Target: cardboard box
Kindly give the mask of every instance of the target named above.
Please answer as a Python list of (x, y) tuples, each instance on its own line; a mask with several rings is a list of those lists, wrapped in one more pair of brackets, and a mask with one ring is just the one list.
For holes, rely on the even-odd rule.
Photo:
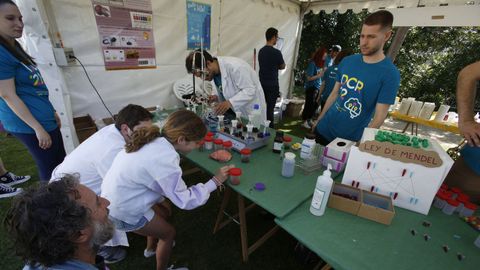
[(92, 135), (98, 130), (94, 122), (90, 116), (91, 115), (86, 115), (88, 116), (77, 117), (73, 119), (74, 124), (78, 139), (80, 143), (81, 143), (87, 139)]
[(334, 183), (327, 206), (333, 208), (364, 218), (387, 225), (390, 225), (395, 214), (393, 203), (391, 197), (385, 196), (380, 194), (367, 191), (351, 186), (338, 183)]
[(357, 215), (364, 218), (381, 223), (387, 225), (391, 224), (391, 222), (395, 214), (395, 212), (391, 198), (380, 194), (362, 190), (362, 201)]
[(329, 199), (327, 206), (333, 208), (355, 215), (358, 213), (361, 203), (361, 190), (350, 186), (337, 183), (334, 183)]

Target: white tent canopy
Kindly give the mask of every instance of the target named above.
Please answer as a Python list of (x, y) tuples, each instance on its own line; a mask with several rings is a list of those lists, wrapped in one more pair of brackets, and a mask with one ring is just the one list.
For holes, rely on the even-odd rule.
[[(157, 69), (110, 71), (105, 70), (93, 8), (90, 0), (16, 0), (25, 18), (25, 29), (24, 42), (29, 53), (34, 56), (49, 88), (52, 102), (60, 114), (63, 124), (62, 129), (67, 151), (71, 151), (77, 143), (71, 117), (89, 114), (96, 120), (108, 116), (88, 81), (80, 65), (76, 64), (65, 67), (57, 67), (52, 50), (59, 33), (65, 47), (73, 48), (75, 55), (85, 65), (92, 80), (110, 109), (114, 114), (126, 104), (133, 103), (147, 107), (157, 105), (168, 108), (181, 105), (172, 92), (173, 83), (186, 75), (185, 58), (188, 53), (186, 38), (187, 27), (186, 8), (186, 0), (152, 0), (154, 33)], [(419, 25), (428, 25), (427, 18), (431, 19), (440, 9), (446, 12), (459, 8), (456, 12), (466, 12), (465, 7), (471, 12), (452, 16), (473, 21), (463, 22), (459, 25), (478, 25), (480, 21), (479, 16), (480, 1), (470, 1), (472, 5), (465, 6), (466, 1), (448, 0), (435, 1), (409, 0), (378, 1), (340, 0), (301, 1), (297, 0), (202, 0), (201, 2), (212, 5), (211, 36), (211, 54), (240, 57), (253, 65), (253, 50), (259, 50), (265, 43), (264, 32), (269, 27), (276, 27), (285, 41), (282, 51), (287, 67), (279, 76), (281, 93), (285, 97), (289, 94), (300, 39), (303, 16), (306, 12), (312, 11), (318, 13), (321, 9), (331, 13), (334, 9), (344, 12), (348, 9), (359, 11), (366, 9), (372, 11), (382, 8), (387, 8), (395, 13), (396, 25), (404, 26), (403, 21)], [(452, 20), (448, 14), (444, 20), (435, 20), (441, 25), (450, 25)], [(426, 15), (431, 8), (432, 15)]]

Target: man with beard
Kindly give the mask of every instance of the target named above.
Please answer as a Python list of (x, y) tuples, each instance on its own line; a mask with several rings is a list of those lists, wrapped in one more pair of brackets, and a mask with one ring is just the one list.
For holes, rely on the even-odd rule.
[(4, 223), (9, 235), (13, 240), (15, 252), (27, 263), (23, 270), (58, 269), (105, 269), (102, 257), (96, 255), (98, 248), (112, 237), (114, 230), (114, 226), (108, 218), (108, 209), (109, 201), (97, 195), (85, 186), (79, 183), (77, 177), (70, 175), (65, 175), (61, 180), (37, 187), (30, 188), (16, 197), (7, 213)]
[(339, 66), (335, 85), (325, 104), (325, 106), (315, 124), (314, 129), (318, 142), (325, 145), (338, 137), (355, 141), (360, 141), (364, 127), (378, 128), (382, 125), (387, 115), (389, 106), (394, 103), (400, 81), (400, 75), (392, 60), (386, 57), (383, 51), (384, 44), (389, 40), (392, 34), (393, 15), (384, 9), (369, 15), (365, 20), (362, 27), (360, 38), (360, 46), (361, 54), (357, 54), (344, 58)]

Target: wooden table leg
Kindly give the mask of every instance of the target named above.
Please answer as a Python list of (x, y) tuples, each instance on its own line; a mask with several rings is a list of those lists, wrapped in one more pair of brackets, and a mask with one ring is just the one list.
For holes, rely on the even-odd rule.
[(227, 187), (226, 187), (223, 199), (221, 205), (221, 206), (217, 215), (217, 217), (213, 231), (214, 235), (220, 228), (220, 224), (223, 218), (224, 214), (224, 212), (227, 206), (231, 196), (232, 192), (231, 188)]
[(247, 228), (245, 210), (245, 206), (244, 199), (242, 195), (238, 194), (238, 209), (239, 211), (240, 229), (241, 244), (242, 250), (242, 256), (243, 262), (247, 262), (248, 260), (248, 243)]

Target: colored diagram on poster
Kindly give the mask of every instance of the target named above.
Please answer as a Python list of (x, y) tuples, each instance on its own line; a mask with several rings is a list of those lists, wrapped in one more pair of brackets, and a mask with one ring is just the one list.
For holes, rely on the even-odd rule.
[(210, 39), (211, 17), (211, 7), (210, 5), (187, 0), (187, 39), (188, 49), (195, 49), (200, 48), (202, 44), (204, 49), (210, 49)]

